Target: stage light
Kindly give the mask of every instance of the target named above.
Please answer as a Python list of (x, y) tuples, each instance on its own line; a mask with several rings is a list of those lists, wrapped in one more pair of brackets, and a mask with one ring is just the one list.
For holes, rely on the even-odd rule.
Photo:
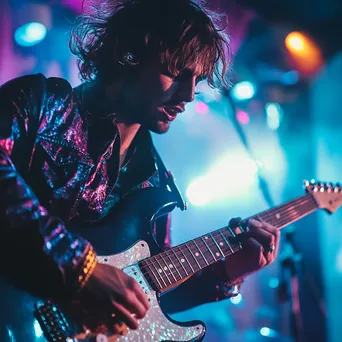
[(209, 112), (209, 108), (207, 104), (205, 102), (201, 101), (197, 101), (195, 105), (195, 109), (199, 114), (203, 114), (203, 115), (208, 113)]
[(290, 50), (297, 51), (301, 51), (305, 50), (306, 44), (306, 39), (304, 35), (302, 33), (298, 32), (291, 32), (286, 36), (285, 41), (286, 47)]
[(193, 181), (188, 187), (186, 191), (186, 195), (191, 204), (198, 206), (200, 206), (205, 205), (211, 201), (212, 197), (212, 190), (211, 186), (210, 181), (207, 177), (202, 177)]
[(320, 50), (316, 43), (307, 35), (301, 32), (291, 32), (286, 36), (285, 41), (285, 45), (289, 52), (289, 54), (295, 66), (301, 73), (306, 74), (310, 74), (316, 72), (320, 67), (323, 63), (323, 58)]
[(279, 285), (279, 279), (275, 277), (274, 277), (270, 279), (268, 284), (270, 288), (273, 288), (274, 289), (278, 287)]
[(34, 322), (34, 331), (37, 338), (41, 337), (43, 334), (43, 332), (38, 321), (36, 319)]
[(299, 74), (296, 70), (292, 70), (287, 72), (286, 72), (281, 76), (281, 80), (283, 84), (288, 85), (292, 85), (296, 84), (299, 80)]
[(46, 27), (42, 24), (38, 22), (31, 22), (23, 25), (17, 28), (14, 34), (15, 41), (16, 41), (18, 45), (25, 47), (27, 47), (35, 45), (39, 43), (46, 37), (47, 31)]
[(194, 180), (187, 188), (186, 195), (190, 203), (197, 206), (205, 205), (212, 201), (226, 200), (231, 196), (238, 197), (245, 196), (248, 192), (250, 187), (255, 181), (258, 168), (255, 162), (251, 159), (247, 157), (239, 155), (230, 155), (223, 158), (213, 166), (213, 168), (205, 175)]
[(256, 91), (256, 87), (251, 82), (247, 81), (243, 81), (243, 82), (238, 83), (232, 88), (231, 93), (232, 97), (237, 101), (242, 101), (250, 99), (255, 95)]
[(243, 300), (241, 293), (240, 293), (235, 296), (230, 298), (231, 303), (235, 305), (237, 305), (242, 302), (242, 298)]
[(236, 114), (236, 118), (239, 123), (243, 125), (245, 125), (249, 123), (250, 119), (249, 114), (241, 110), (238, 110)]
[(48, 31), (52, 29), (52, 16), (51, 9), (48, 5), (36, 3), (19, 2), (18, 5), (13, 8), (12, 15), (12, 20), (13, 34), (15, 42), (21, 47), (27, 48), (38, 44), (44, 40), (46, 36)]
[(265, 337), (267, 337), (274, 338), (278, 336), (278, 333), (274, 330), (267, 327), (262, 327), (260, 330), (260, 334)]
[(282, 114), (283, 116), (283, 111), (281, 107), (278, 103), (268, 103), (265, 105), (265, 109), (267, 117), (266, 120), (267, 120), (267, 124), (272, 130), (276, 130), (279, 128), (281, 120)]

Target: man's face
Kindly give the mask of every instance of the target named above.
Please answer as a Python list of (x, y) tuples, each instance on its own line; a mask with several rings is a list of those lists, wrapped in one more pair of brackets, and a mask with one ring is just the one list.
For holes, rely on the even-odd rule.
[(177, 115), (183, 112), (186, 104), (194, 100), (196, 83), (198, 82), (201, 73), (201, 69), (199, 65), (190, 65), (177, 75), (170, 75), (167, 70), (167, 66), (163, 65), (157, 59), (150, 61), (142, 66), (127, 66), (130, 68), (140, 68), (132, 71), (132, 75), (122, 82), (121, 91), (120, 107), (126, 118), (132, 123), (138, 123), (152, 131), (161, 134), (167, 132), (172, 121), (176, 119)]

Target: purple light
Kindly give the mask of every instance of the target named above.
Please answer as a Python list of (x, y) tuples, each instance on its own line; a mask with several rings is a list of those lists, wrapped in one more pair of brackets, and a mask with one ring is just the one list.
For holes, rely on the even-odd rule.
[(236, 116), (237, 119), (239, 123), (245, 125), (249, 123), (250, 119), (249, 114), (241, 110), (238, 110)]
[(195, 110), (200, 114), (207, 114), (209, 112), (209, 108), (207, 104), (201, 101), (198, 101), (195, 106)]

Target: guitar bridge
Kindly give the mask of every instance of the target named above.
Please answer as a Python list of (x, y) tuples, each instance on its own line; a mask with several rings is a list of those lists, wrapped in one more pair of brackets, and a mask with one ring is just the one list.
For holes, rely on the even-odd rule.
[(69, 336), (70, 327), (66, 319), (63, 314), (59, 309), (53, 302), (47, 300), (45, 301), (39, 301), (35, 304), (35, 308), (34, 315), (39, 323), (44, 335), (48, 342), (72, 342), (73, 340)]

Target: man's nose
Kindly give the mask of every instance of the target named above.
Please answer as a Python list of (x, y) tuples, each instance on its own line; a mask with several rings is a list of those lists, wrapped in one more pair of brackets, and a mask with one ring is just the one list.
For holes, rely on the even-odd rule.
[(178, 95), (181, 100), (182, 101), (186, 102), (190, 102), (194, 101), (195, 96), (196, 78), (188, 78), (190, 79), (183, 80), (179, 88), (179, 93)]

